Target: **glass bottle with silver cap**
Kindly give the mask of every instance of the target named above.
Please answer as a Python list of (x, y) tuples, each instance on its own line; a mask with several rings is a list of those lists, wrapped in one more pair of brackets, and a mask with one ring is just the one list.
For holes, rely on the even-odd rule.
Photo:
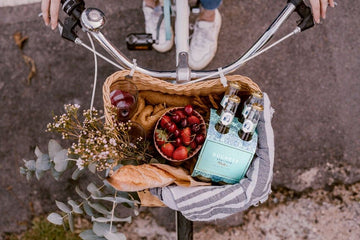
[(245, 119), (241, 128), (238, 132), (239, 137), (244, 141), (249, 141), (251, 140), (254, 133), (257, 125), (260, 118), (260, 114), (263, 110), (263, 106), (258, 103), (254, 103), (251, 107), (251, 109), (249, 113)]
[(216, 131), (222, 134), (225, 134), (229, 132), (229, 129), (235, 115), (235, 113), (241, 101), (239, 97), (235, 95), (231, 95), (228, 99), (225, 107), (221, 112), (219, 119), (215, 126)]

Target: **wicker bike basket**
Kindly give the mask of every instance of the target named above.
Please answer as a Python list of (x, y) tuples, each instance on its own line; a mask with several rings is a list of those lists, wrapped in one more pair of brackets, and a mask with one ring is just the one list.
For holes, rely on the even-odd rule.
[[(216, 79), (194, 83), (182, 84), (175, 84), (137, 72), (135, 72), (132, 79), (133, 83), (137, 86), (139, 92), (144, 91), (151, 91), (174, 95), (185, 96), (206, 96), (210, 94), (220, 95), (224, 93), (226, 89), (221, 82), (220, 79)], [(109, 111), (111, 104), (110, 94), (112, 90), (116, 89), (117, 84), (120, 80), (124, 80), (126, 76), (131, 72), (127, 70), (123, 70), (114, 73), (107, 78), (103, 86), (103, 97), (105, 118), (108, 124), (113, 122)], [(259, 86), (250, 79), (250, 78), (239, 75), (226, 76), (228, 82), (237, 81), (241, 86), (241, 94), (247, 95), (251, 92), (260, 90)]]

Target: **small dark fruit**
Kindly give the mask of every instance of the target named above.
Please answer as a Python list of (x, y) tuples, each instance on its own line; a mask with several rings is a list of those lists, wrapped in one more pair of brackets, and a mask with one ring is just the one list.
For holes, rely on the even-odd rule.
[(167, 128), (169, 124), (170, 123), (172, 122), (170, 116), (166, 115), (164, 116), (163, 116), (160, 122), (160, 126), (165, 129), (167, 129)]
[(181, 130), (177, 129), (173, 132), (173, 136), (176, 137), (178, 137), (180, 135), (180, 131)]
[(197, 134), (195, 137), (195, 142), (199, 145), (203, 144), (205, 140), (205, 138), (204, 134)]
[(177, 115), (181, 118), (179, 119), (183, 119), (186, 118), (186, 115), (183, 110), (176, 110), (175, 113)]
[(195, 125), (194, 123), (191, 127), (191, 131), (194, 133), (196, 133), (200, 131), (200, 125), (195, 123)]
[(193, 140), (190, 144), (191, 149), (196, 149), (197, 145), (198, 144), (194, 141)]
[(182, 128), (183, 128), (187, 127), (188, 123), (186, 118), (182, 119), (180, 124)]
[(177, 137), (175, 140), (174, 144), (177, 148), (178, 147), (182, 145), (182, 141), (180, 137)]
[(174, 133), (176, 129), (177, 130), (178, 129), (175, 123), (173, 122), (171, 122), (171, 123), (167, 125), (167, 129), (170, 133)]
[(180, 115), (176, 114), (174, 115), (172, 115), (171, 120), (172, 118), (173, 122), (178, 123), (182, 120), (181, 119)]
[(185, 110), (186, 115), (191, 116), (193, 112), (193, 107), (189, 104), (190, 105), (186, 105), (184, 108), (184, 112)]

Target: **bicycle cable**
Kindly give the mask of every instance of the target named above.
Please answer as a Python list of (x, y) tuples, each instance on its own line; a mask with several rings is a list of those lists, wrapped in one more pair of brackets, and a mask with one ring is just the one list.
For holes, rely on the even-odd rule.
[(97, 57), (96, 53), (95, 46), (92, 39), (90, 34), (88, 32), (87, 35), (91, 44), (93, 50), (94, 56), (94, 75), (93, 88), (91, 100), (90, 107), (90, 115), (92, 119), (92, 113), (94, 101), (96, 89), (97, 80), (98, 68)]
[[(302, 31), (301, 30), (299, 27), (296, 27), (293, 31), (265, 48), (256, 52), (252, 55), (245, 59), (241, 62), (239, 63), (239, 67), (247, 62), (252, 59), (267, 51), (268, 50), (273, 47), (290, 37)], [(183, 85), (188, 84), (196, 83), (202, 81), (215, 77), (221, 74), (224, 74), (225, 70), (223, 69), (221, 69), (214, 73), (208, 75), (204, 77), (191, 81), (183, 83), (182, 82)]]
[(83, 47), (92, 52), (104, 60), (116, 67), (120, 69), (121, 70), (125, 70), (125, 68), (116, 63), (103, 55), (90, 47), (83, 42), (80, 38), (76, 38), (75, 41), (75, 43)]

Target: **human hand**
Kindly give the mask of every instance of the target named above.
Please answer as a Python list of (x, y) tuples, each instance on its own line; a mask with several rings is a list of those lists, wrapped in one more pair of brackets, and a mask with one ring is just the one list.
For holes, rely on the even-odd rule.
[(310, 4), (312, 9), (313, 16), (316, 23), (320, 23), (320, 17), (323, 19), (327, 18), (326, 17), (326, 13), (328, 5), (329, 5), (332, 7), (334, 7), (334, 0), (310, 0)]
[(57, 26), (58, 19), (60, 6), (60, 0), (42, 0), (41, 5), (42, 16), (46, 26), (47, 26), (50, 24), (52, 29), (54, 30)]

